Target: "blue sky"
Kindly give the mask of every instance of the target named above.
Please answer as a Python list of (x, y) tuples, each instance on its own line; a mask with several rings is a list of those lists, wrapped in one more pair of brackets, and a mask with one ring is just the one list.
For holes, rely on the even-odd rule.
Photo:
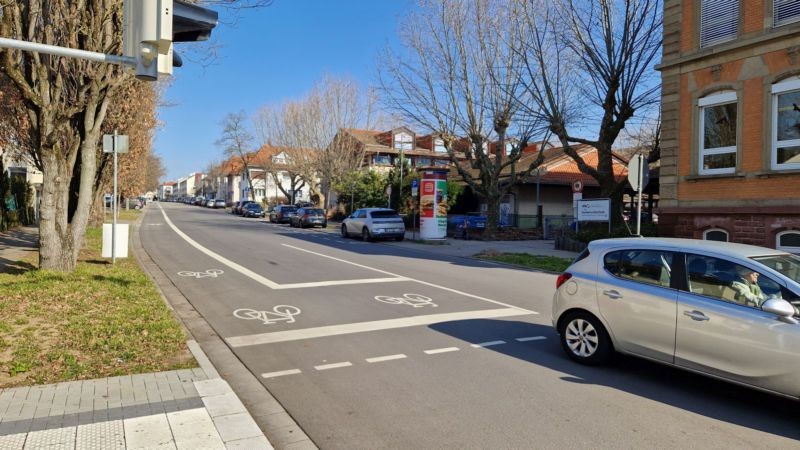
[[(162, 157), (167, 173), (165, 181), (172, 180), (196, 171), (203, 171), (209, 162), (222, 159), (222, 151), (214, 144), (221, 132), (220, 123), (227, 114), (242, 110), (251, 115), (263, 106), (301, 97), (325, 74), (353, 77), (366, 86), (374, 81), (377, 52), (386, 45), (396, 45), (398, 23), (413, 6), (412, 0), (276, 0), (267, 8), (243, 11), (234, 25), (221, 11), (221, 22), (212, 34), (212, 42), (219, 46), (216, 63), (206, 68), (184, 58), (184, 67), (175, 69), (172, 81), (163, 100), (168, 106), (159, 109), (159, 118), (163, 125), (155, 132), (154, 151)], [(178, 44), (175, 49), (180, 53), (185, 46), (199, 44)]]

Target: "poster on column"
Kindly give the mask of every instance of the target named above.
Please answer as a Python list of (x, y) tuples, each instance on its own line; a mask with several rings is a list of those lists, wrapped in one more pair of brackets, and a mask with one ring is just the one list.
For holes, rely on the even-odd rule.
[(447, 171), (424, 171), (421, 186), (421, 194), (420, 198), (421, 214), (420, 235), (422, 239), (443, 239), (446, 237), (447, 225), (447, 212), (448, 208), (447, 197)]

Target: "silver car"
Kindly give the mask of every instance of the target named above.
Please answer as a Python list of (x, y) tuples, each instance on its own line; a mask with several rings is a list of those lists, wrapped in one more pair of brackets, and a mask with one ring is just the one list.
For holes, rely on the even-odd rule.
[(570, 358), (581, 363), (593, 365), (607, 361), (614, 351), (640, 357), (758, 389), (800, 399), (800, 256), (761, 247), (723, 242), (660, 238), (625, 238), (594, 241), (558, 279), (553, 304), (553, 324), (559, 334), (562, 347)]
[(342, 237), (346, 238), (352, 235), (359, 235), (365, 241), (370, 241), (379, 238), (393, 238), (401, 242), (405, 235), (405, 228), (403, 220), (394, 209), (382, 208), (363, 208), (357, 210), (342, 222), (341, 231)]

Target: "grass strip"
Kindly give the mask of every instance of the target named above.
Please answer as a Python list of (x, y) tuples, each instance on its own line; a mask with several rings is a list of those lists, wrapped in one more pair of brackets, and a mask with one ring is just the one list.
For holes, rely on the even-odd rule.
[(477, 258), (511, 264), (530, 268), (555, 272), (563, 272), (571, 264), (572, 260), (570, 259), (552, 256), (534, 255), (526, 253), (510, 253), (488, 252), (485, 252), (475, 255)]
[(101, 229), (91, 228), (87, 230), (85, 248), (81, 253), (76, 270), (72, 274), (36, 270), (38, 254), (11, 265), (0, 277), (0, 387), (50, 383), (194, 367), (198, 366), (186, 345), (186, 335), (161, 298), (156, 288), (133, 257), (117, 259), (115, 266), (100, 257), (102, 234)]

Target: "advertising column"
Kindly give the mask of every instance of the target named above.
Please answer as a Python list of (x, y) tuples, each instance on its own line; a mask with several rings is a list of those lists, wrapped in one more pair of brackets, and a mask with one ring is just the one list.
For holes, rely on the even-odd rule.
[(424, 170), (422, 177), (421, 184), (420, 207), (421, 211), (420, 220), (420, 235), (421, 239), (443, 239), (446, 237), (447, 225), (447, 212), (448, 208), (447, 199), (447, 170)]

